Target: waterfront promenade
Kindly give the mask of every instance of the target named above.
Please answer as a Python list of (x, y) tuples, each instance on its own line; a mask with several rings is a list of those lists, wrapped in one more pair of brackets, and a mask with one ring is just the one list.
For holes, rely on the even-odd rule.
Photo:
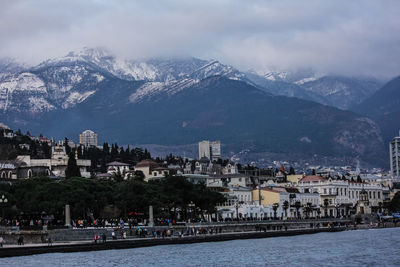
[(243, 239), (262, 238), (284, 236), (290, 236), (306, 234), (311, 234), (323, 232), (334, 232), (346, 230), (346, 227), (336, 227), (332, 228), (328, 227), (322, 227), (320, 228), (294, 229), (267, 231), (232, 232), (227, 233), (207, 234), (183, 236), (174, 236), (162, 238), (147, 237), (143, 238), (131, 238), (119, 240), (108, 240), (104, 243), (100, 242), (96, 244), (92, 241), (87, 240), (85, 241), (58, 242), (51, 244), (29, 244), (21, 246), (22, 245), (6, 245), (0, 249), (0, 257), (5, 257), (22, 256), (46, 253), (65, 252), (74, 252), (93, 251), (113, 249), (123, 249), (161, 245), (180, 244), (188, 244), (204, 242), (228, 241), (238, 239)]
[[(308, 219), (307, 221), (285, 221), (246, 223), (201, 224), (197, 224), (182, 226), (164, 227), (171, 230), (172, 235), (162, 236), (153, 235), (154, 231), (158, 230), (162, 227), (147, 227), (148, 233), (146, 236), (128, 235), (126, 239), (121, 239), (113, 240), (109, 238), (103, 243), (101, 239), (95, 243), (90, 235), (94, 232), (105, 231), (109, 233), (115, 230), (111, 228), (73, 229), (65, 229), (61, 236), (63, 240), (53, 240), (52, 244), (46, 243), (28, 243), (24, 245), (18, 245), (10, 243), (6, 243), (0, 250), (0, 257), (8, 257), (29, 255), (60, 252), (76, 252), (93, 251), (113, 249), (123, 249), (161, 245), (180, 244), (186, 244), (206, 242), (228, 241), (238, 239), (249, 239), (310, 234), (325, 232), (335, 232), (348, 230), (372, 228), (394, 227), (396, 225), (389, 223), (379, 225), (354, 225), (350, 220), (339, 220), (328, 222), (328, 220), (315, 221), (311, 223)], [(66, 241), (66, 236), (73, 237), (78, 235), (81, 239), (70, 240)], [(196, 231), (183, 232), (184, 229), (194, 230), (208, 229), (204, 232)], [(210, 229), (218, 229), (221, 231), (210, 231)]]

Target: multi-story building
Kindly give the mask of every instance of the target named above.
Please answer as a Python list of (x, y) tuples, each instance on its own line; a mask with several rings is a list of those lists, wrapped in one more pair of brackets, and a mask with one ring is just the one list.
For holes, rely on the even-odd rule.
[(90, 130), (86, 130), (80, 134), (80, 144), (86, 146), (97, 146), (97, 134), (94, 132)]
[(309, 193), (299, 192), (298, 188), (288, 187), (283, 187), (276, 186), (272, 187), (262, 187), (258, 189), (253, 190), (253, 199), (254, 203), (260, 204), (265, 207), (272, 207), (277, 204), (277, 216), (280, 217), (316, 217), (318, 214), (318, 209), (320, 208), (319, 195), (316, 193)]
[(323, 216), (342, 216), (349, 215), (350, 211), (351, 210), (355, 211), (360, 203), (360, 193), (366, 191), (369, 199), (368, 203), (369, 203), (371, 212), (377, 212), (382, 209), (385, 187), (380, 184), (373, 184), (362, 182), (357, 182), (346, 180), (335, 180), (330, 178), (326, 178), (318, 176), (304, 176), (298, 183), (297, 185), (301, 193), (318, 193), (320, 197), (320, 203)]
[(221, 158), (221, 146), (220, 141), (213, 141), (205, 140), (198, 143), (199, 149), (199, 159), (204, 158), (204, 157), (212, 161), (217, 160)]
[(170, 174), (170, 169), (161, 166), (157, 163), (152, 160), (148, 159), (144, 160), (143, 160), (136, 164), (135, 169), (135, 171), (140, 171), (143, 173), (144, 177), (144, 181), (148, 182), (149, 180), (154, 179), (160, 179)]
[(394, 177), (400, 177), (400, 133), (399, 131), (399, 136), (393, 138), (389, 145), (390, 161), (390, 165), (391, 175)]
[[(52, 146), (52, 154), (50, 159), (31, 159), (30, 155), (18, 156), (17, 160), (24, 163), (28, 167), (40, 167), (50, 169), (48, 175), (52, 174), (53, 175), (59, 177), (64, 177), (66, 176), (65, 172), (67, 168), (68, 164), (69, 157), (66, 153), (64, 146)], [(91, 166), (91, 160), (83, 159), (78, 159), (77, 155), (77, 151), (75, 149), (75, 155), (76, 161), (80, 171), (82, 177), (90, 178), (91, 175), (89, 169)], [(34, 173), (28, 174), (28, 178), (32, 177)]]

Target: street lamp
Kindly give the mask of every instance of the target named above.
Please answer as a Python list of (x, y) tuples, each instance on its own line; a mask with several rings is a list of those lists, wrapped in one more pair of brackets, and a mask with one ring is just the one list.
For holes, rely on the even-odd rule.
[(8, 201), (8, 199), (4, 196), (6, 195), (2, 195), (0, 199), (0, 203), (2, 207), (2, 218), (4, 221), (4, 206), (7, 205)]
[(238, 222), (239, 220), (239, 215), (238, 210), (240, 205), (243, 204), (243, 201), (236, 201), (235, 205), (236, 211), (236, 218)]
[(336, 218), (339, 218), (339, 209), (341, 205), (340, 204), (336, 204), (335, 206), (336, 212)]
[(188, 204), (190, 211), (190, 220), (192, 223), (193, 217), (193, 212), (195, 205), (192, 201)]

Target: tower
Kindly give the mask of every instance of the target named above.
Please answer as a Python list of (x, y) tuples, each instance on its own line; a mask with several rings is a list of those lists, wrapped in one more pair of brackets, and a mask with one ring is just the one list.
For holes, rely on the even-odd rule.
[(399, 131), (399, 136), (393, 138), (393, 139), (389, 144), (390, 161), (390, 165), (391, 175), (394, 177), (400, 177), (400, 133)]

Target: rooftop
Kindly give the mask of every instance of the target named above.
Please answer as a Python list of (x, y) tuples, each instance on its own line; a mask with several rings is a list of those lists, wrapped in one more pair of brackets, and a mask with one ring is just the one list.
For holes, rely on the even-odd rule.
[(109, 163), (105, 166), (130, 166), (130, 164), (128, 164), (116, 161), (114, 161)]
[(312, 182), (327, 181), (327, 179), (323, 177), (315, 175), (308, 175), (310, 176), (306, 176), (299, 180), (299, 182)]

